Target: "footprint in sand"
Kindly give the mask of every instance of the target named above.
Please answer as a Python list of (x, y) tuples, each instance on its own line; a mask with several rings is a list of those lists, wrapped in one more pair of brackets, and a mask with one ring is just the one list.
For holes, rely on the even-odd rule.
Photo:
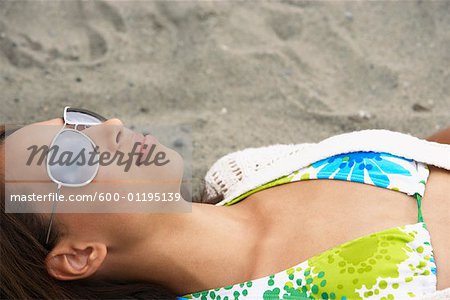
[(286, 12), (275, 10), (270, 11), (270, 18), (267, 19), (269, 25), (280, 40), (284, 41), (300, 37), (304, 26), (303, 24), (302, 15), (299, 13)]
[(99, 62), (105, 59), (109, 53), (115, 35), (126, 30), (124, 21), (119, 11), (110, 3), (97, 1), (93, 2), (77, 1), (69, 1), (21, 2), (4, 2), (0, 4), (0, 56), (3, 55), (14, 67), (25, 68), (41, 66), (50, 62), (54, 63), (87, 64)]

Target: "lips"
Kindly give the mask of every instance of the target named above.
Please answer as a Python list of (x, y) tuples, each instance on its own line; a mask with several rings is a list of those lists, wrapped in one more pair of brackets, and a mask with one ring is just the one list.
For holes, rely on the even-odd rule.
[[(137, 162), (139, 165), (146, 160), (146, 159), (151, 148), (152, 144), (156, 144), (157, 141), (156, 138), (149, 134), (148, 135), (142, 136), (140, 141), (141, 145), (139, 152), (138, 160)], [(146, 147), (143, 146), (146, 145)]]

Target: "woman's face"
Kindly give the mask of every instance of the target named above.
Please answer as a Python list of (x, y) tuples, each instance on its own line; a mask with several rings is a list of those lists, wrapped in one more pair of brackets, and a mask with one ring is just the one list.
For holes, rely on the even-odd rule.
[[(121, 121), (117, 119), (110, 119), (99, 125), (89, 127), (81, 130), (98, 146), (98, 153), (108, 153), (111, 158), (118, 152), (122, 152), (124, 156), (123, 160), (129, 159), (128, 154), (132, 152), (133, 148), (137, 151), (141, 150), (141, 144), (135, 143), (146, 143), (148, 150), (153, 149), (152, 153), (144, 152), (142, 157), (147, 158), (147, 162), (151, 162), (160, 153), (157, 160), (160, 164), (136, 164), (138, 157), (137, 155), (132, 156), (132, 163), (128, 170), (126, 165), (119, 165), (117, 161), (99, 166), (98, 172), (92, 182), (85, 186), (79, 187), (62, 187), (61, 193), (66, 196), (70, 194), (85, 195), (94, 195), (102, 192), (111, 194), (119, 193), (121, 197), (125, 197), (122, 202), (124, 206), (117, 208), (115, 212), (125, 212), (125, 214), (103, 215), (88, 214), (69, 214), (75, 211), (69, 206), (75, 203), (58, 203), (56, 213), (67, 212), (68, 214), (58, 214), (58, 219), (68, 227), (72, 224), (76, 227), (81, 227), (87, 222), (101, 226), (108, 226), (126, 228), (128, 223), (141, 217), (137, 214), (126, 214), (142, 204), (148, 205), (139, 211), (146, 212), (149, 203), (138, 203), (137, 199), (143, 199), (142, 193), (146, 193), (147, 200), (150, 194), (157, 194), (180, 193), (180, 187), (183, 174), (183, 160), (177, 152), (161, 144), (153, 137), (149, 135), (145, 137), (141, 134), (124, 127)], [(49, 146), (56, 135), (63, 126), (63, 122), (61, 118), (54, 119), (25, 126), (8, 137), (5, 143), (6, 155), (6, 181), (24, 182), (16, 191), (28, 190), (28, 194), (36, 191), (42, 195), (56, 192), (56, 185), (47, 174), (46, 160), (38, 165), (38, 154), (30, 165), (26, 165), (30, 158), (30, 152), (29, 147), (35, 145), (39, 147), (45, 145)], [(78, 202), (89, 212), (107, 212), (109, 208), (97, 198), (95, 203)], [(35, 205), (47, 205), (46, 214), (51, 211), (49, 204), (36, 201)], [(132, 197), (135, 202), (130, 202), (128, 197)], [(75, 210), (80, 210), (78, 206)]]
[[(32, 202), (33, 208), (41, 208), (34, 211), (42, 213), (47, 220), (52, 212), (52, 207), (56, 207), (55, 218), (60, 235), (59, 241), (47, 256), (46, 263), (47, 269), (52, 276), (61, 280), (73, 280), (90, 277), (95, 273), (99, 276), (114, 276), (122, 271), (114, 269), (125, 259), (161, 229), (164, 233), (167, 227), (179, 225), (178, 214), (172, 214), (173, 218), (166, 214), (147, 214), (141, 212), (178, 212), (177, 208), (190, 210), (190, 205), (180, 197), (180, 188), (183, 175), (183, 160), (177, 152), (161, 144), (153, 137), (149, 135), (145, 137), (141, 134), (125, 128), (119, 119), (110, 119), (101, 124), (85, 128), (78, 128), (89, 137), (98, 148), (98, 153), (109, 153), (108, 157), (114, 157), (118, 152), (123, 153), (125, 159), (135, 151), (142, 153), (146, 163), (137, 163), (138, 155), (131, 156), (132, 165), (120, 164), (116, 161), (100, 165), (96, 176), (89, 184), (78, 187), (62, 187), (61, 193), (66, 199), (71, 195), (92, 195), (102, 193), (118, 194), (121, 198), (118, 206), (113, 202), (101, 201), (99, 196), (92, 202), (57, 202), (57, 206), (52, 206), (52, 202)], [(26, 126), (15, 132), (5, 140), (5, 176), (7, 195), (12, 193), (39, 194), (43, 196), (50, 193), (56, 194), (57, 184), (51, 180), (47, 172), (47, 164), (45, 159), (39, 164), (38, 155), (31, 160), (30, 147), (50, 146), (53, 140), (63, 126), (63, 120), (59, 118)], [(167, 210), (163, 208), (172, 205), (167, 202), (142, 202), (158, 193), (160, 198), (178, 194), (178, 206)], [(140, 150), (143, 142), (149, 150), (153, 148), (152, 152)], [(113, 213), (106, 213), (113, 206)], [(157, 160), (158, 164), (150, 162)]]

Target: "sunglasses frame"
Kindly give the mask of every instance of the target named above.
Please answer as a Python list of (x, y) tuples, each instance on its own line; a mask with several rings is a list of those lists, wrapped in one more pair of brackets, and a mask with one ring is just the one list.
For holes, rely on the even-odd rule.
[[(50, 149), (54, 144), (56, 140), (63, 132), (67, 131), (71, 131), (75, 132), (80, 135), (86, 139), (93, 145), (94, 149), (96, 148), (96, 145), (91, 138), (79, 130), (77, 130), (77, 126), (93, 126), (101, 124), (108, 119), (88, 110), (77, 108), (71, 108), (67, 105), (64, 109), (63, 118), (64, 124), (62, 128), (58, 132), (53, 139), (50, 145)], [(90, 183), (96, 176), (98, 172), (99, 167), (99, 163), (96, 164), (96, 168), (94, 174), (88, 180), (78, 184), (65, 183), (55, 179), (51, 173), (49, 163), (50, 157), (48, 154), (46, 163), (47, 167), (47, 173), (51, 180), (57, 184), (57, 199), (59, 198), (60, 190), (62, 186), (71, 187), (81, 187), (86, 185)], [(67, 112), (76, 112), (85, 114), (93, 117), (98, 119), (101, 123), (87, 122), (70, 122), (67, 117)], [(52, 225), (56, 208), (57, 201), (52, 202), (52, 210), (48, 227), (46, 237), (46, 241), (45, 243), (47, 246), (49, 239)], [(74, 129), (70, 128), (66, 128), (66, 125), (73, 125)]]
[[(70, 109), (70, 113), (71, 112), (83, 113), (89, 115), (98, 119), (102, 122), (100, 123), (83, 123), (83, 125), (98, 125), (108, 120), (104, 117), (96, 113), (85, 109), (77, 108), (72, 108), (68, 106), (67, 105), (64, 109), (63, 117), (66, 124), (67, 117), (67, 113)], [(75, 123), (70, 123), (71, 125), (75, 125)]]

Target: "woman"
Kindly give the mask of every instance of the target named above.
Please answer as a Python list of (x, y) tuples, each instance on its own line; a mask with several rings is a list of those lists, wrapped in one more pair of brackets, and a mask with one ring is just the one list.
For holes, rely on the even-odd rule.
[[(293, 299), (311, 298), (352, 299), (375, 297), (389, 299), (420, 295), (450, 286), (450, 271), (445, 263), (448, 259), (448, 202), (450, 173), (442, 168), (427, 167), (423, 164), (386, 153), (359, 153), (328, 158), (249, 190), (233, 199), (224, 199), (229, 206), (217, 206), (199, 203), (192, 203), (192, 213), (108, 214), (14, 214), (2, 214), (2, 296), (13, 298), (44, 298), (139, 297), (149, 298), (152, 292), (145, 283), (150, 283), (165, 287), (176, 295), (207, 299), (257, 298), (276, 299), (289, 296)], [(370, 173), (369, 164), (360, 164), (369, 160), (396, 164), (398, 170), (388, 179), (402, 187), (383, 186), (383, 177), (364, 185), (353, 182), (359, 180), (306, 180), (315, 178), (322, 179), (319, 171), (337, 161)], [(129, 152), (137, 134), (125, 128), (119, 120), (111, 119), (83, 130), (101, 149)], [(116, 166), (101, 166), (92, 182), (104, 180), (113, 173), (126, 179), (138, 179), (142, 176), (176, 178), (181, 182), (182, 163), (176, 153), (153, 140), (157, 147), (166, 151), (174, 163), (162, 170), (152, 167), (143, 167), (132, 173), (126, 173)], [(7, 137), (6, 141), (14, 150), (14, 162), (26, 161), (26, 153), (22, 142), (51, 145), (54, 135), (37, 135), (35, 129), (43, 125), (64, 125), (60, 118), (23, 127)], [(446, 143), (450, 142), (450, 128), (431, 137), (432, 142)], [(43, 165), (31, 170), (38, 179), (51, 181)], [(404, 178), (420, 178), (422, 187)], [(211, 188), (220, 189), (224, 185), (220, 180)], [(80, 194), (85, 192), (87, 185), (77, 189)], [(219, 175), (217, 170), (209, 173), (212, 178)], [(230, 162), (230, 171), (236, 170), (237, 166)], [(53, 217), (52, 229), (48, 230), (47, 225)], [(428, 231), (433, 239), (431, 248)], [(168, 297), (168, 293), (153, 297)], [(128, 287), (126, 282), (137, 282)], [(325, 264), (325, 270), (318, 270)]]

